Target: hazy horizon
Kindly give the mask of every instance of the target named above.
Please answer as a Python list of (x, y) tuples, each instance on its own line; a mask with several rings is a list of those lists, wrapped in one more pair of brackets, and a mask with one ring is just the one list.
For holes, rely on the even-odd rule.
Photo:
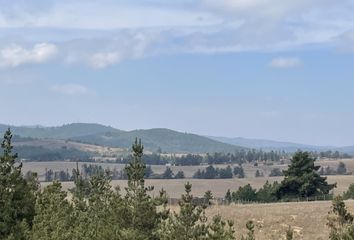
[(0, 82), (2, 89), (0, 100), (3, 104), (0, 122), (13, 125), (32, 125), (41, 124), (50, 126), (73, 122), (95, 122), (125, 130), (156, 128), (166, 128), (200, 135), (268, 139), (314, 145), (326, 145), (343, 146), (354, 145), (354, 93), (354, 2), (349, 0), (338, 1), (322, 0), (307, 1), (241, 0), (188, 0), (174, 1), (150, 0), (144, 1), (130, 0), (74, 1), (0, 1)]
[(152, 128), (145, 128), (123, 129), (112, 125), (94, 122), (77, 122), (65, 123), (57, 125), (48, 125), (38, 124), (30, 125), (26, 124), (22, 125), (15, 125), (7, 123), (1, 123), (0, 121), (0, 124), (7, 125), (10, 127), (25, 127), (34, 128), (39, 127), (43, 128), (56, 127), (61, 127), (65, 125), (76, 124), (96, 124), (114, 128), (118, 130), (127, 131), (141, 130), (158, 129), (167, 129), (175, 131), (188, 133), (191, 134), (195, 134), (201, 136), (215, 138), (230, 138), (228, 139), (242, 138), (250, 140), (259, 140), (272, 141), (282, 143), (296, 144), (313, 146), (324, 147), (341, 147), (354, 146), (352, 145), (333, 145), (335, 144), (322, 145), (314, 143), (307, 143), (297, 142), (289, 140), (276, 139), (268, 138), (250, 137), (238, 136), (214, 135), (209, 135), (201, 133), (191, 132), (187, 132), (187, 131), (169, 128), (160, 127)]

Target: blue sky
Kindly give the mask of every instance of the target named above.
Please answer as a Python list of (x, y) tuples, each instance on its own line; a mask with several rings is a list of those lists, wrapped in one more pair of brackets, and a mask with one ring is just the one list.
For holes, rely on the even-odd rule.
[(186, 132), (217, 136), (262, 138), (320, 145), (354, 145), (354, 125), (354, 0), (296, 0), (191, 0), (169, 1), (156, 0), (98, 1), (79, 1), (0, 0), (0, 79), (1, 89), (0, 100), (3, 104), (0, 116), (0, 123), (20, 125), (58, 125), (74, 122), (96, 122), (127, 130), (132, 129), (164, 127)]

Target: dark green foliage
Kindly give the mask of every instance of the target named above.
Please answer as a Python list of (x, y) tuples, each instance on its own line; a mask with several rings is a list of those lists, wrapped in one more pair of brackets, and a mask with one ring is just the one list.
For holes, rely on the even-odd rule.
[(160, 240), (200, 240), (204, 239), (223, 240), (231, 240), (235, 239), (234, 237), (233, 222), (230, 221), (226, 222), (222, 220), (220, 216), (215, 216), (210, 224), (208, 224), (208, 220), (205, 214), (204, 207), (193, 203), (193, 197), (191, 194), (191, 184), (187, 183), (185, 186), (185, 193), (179, 203), (180, 209), (179, 213), (170, 214), (168, 218), (159, 225), (158, 235)]
[(327, 225), (330, 229), (330, 234), (329, 238), (332, 240), (353, 240), (354, 238), (354, 232), (353, 217), (347, 210), (345, 204), (340, 196), (338, 196), (333, 200), (332, 204), (332, 208), (328, 215), (327, 220), (328, 220)]
[(347, 170), (345, 164), (343, 162), (339, 162), (337, 169), (337, 174), (343, 175), (347, 173)]
[(183, 171), (178, 171), (175, 176), (175, 179), (184, 179), (185, 177), (185, 175)]
[(13, 148), (12, 143), (12, 135), (10, 129), (5, 132), (1, 147), (3, 152), (0, 156), (0, 239), (12, 238), (21, 240), (24, 239), (26, 230), (32, 226), (32, 222), (35, 214), (35, 192), (38, 187), (35, 176), (30, 177), (29, 181), (23, 178), (21, 171), (22, 167), (22, 163), (16, 163), (17, 155), (12, 152)]
[(297, 152), (293, 157), (291, 163), (288, 168), (288, 170), (284, 171), (285, 178), (281, 183), (278, 190), (277, 194), (278, 198), (299, 197), (307, 197), (328, 194), (337, 184), (328, 184), (325, 177), (321, 177), (318, 172), (320, 167), (314, 165), (315, 158), (311, 157), (308, 152)]
[(278, 188), (278, 182), (273, 182), (275, 183), (271, 184), (267, 181), (266, 182), (261, 189), (260, 187), (260, 189), (257, 192), (257, 200), (261, 202), (273, 202), (277, 201), (276, 194), (276, 192)]
[(271, 171), (269, 175), (270, 177), (283, 176), (284, 176), (283, 172), (278, 168), (274, 168), (272, 169), (271, 170)]
[(245, 176), (244, 170), (241, 164), (240, 166), (234, 167), (233, 172), (236, 177), (240, 178), (244, 178)]
[(293, 240), (293, 237), (294, 233), (292, 228), (290, 227), (292, 226), (289, 226), (286, 232), (286, 240)]
[(153, 171), (150, 165), (148, 166), (146, 166), (144, 176), (145, 178), (149, 178), (153, 173)]
[(202, 170), (198, 169), (197, 172), (194, 173), (193, 178), (206, 179), (214, 179), (218, 178), (223, 179), (228, 178), (232, 178), (233, 176), (232, 170), (230, 166), (228, 166), (225, 168), (215, 168), (211, 165), (210, 165), (204, 170)]
[(231, 189), (228, 189), (226, 195), (225, 196), (225, 200), (227, 203), (231, 203), (232, 201), (232, 194), (230, 190)]
[(92, 160), (93, 154), (89, 152), (84, 151), (72, 148), (65, 148), (51, 149), (40, 146), (16, 146), (14, 150), (22, 157), (20, 158), (29, 159), (33, 161), (54, 161), (65, 160), (69, 159), (72, 161), (78, 161), (83, 162), (81, 161), (91, 162)]
[(166, 168), (164, 172), (161, 177), (161, 178), (166, 179), (173, 179), (174, 177), (174, 175), (170, 167), (166, 167)]
[(257, 197), (256, 190), (252, 188), (250, 184), (248, 184), (243, 187), (239, 187), (238, 191), (232, 193), (232, 197), (233, 201), (237, 202), (238, 201), (257, 201)]
[(248, 231), (248, 234), (247, 235), (242, 237), (241, 240), (255, 240), (254, 231), (254, 226), (253, 221), (249, 221), (246, 223), (246, 227)]
[(225, 167), (227, 168), (222, 168), (218, 169), (218, 172), (219, 178), (224, 179), (229, 178), (233, 178), (233, 175), (232, 170), (230, 166)]
[(240, 203), (246, 202), (253, 201), (266, 203), (279, 201), (278, 200), (276, 196), (276, 193), (279, 186), (278, 182), (273, 182), (275, 183), (271, 184), (267, 181), (266, 182), (261, 189), (257, 190), (252, 188), (250, 184), (244, 185), (246, 186), (241, 187), (236, 191), (231, 193), (230, 188), (227, 192), (225, 196), (225, 200), (227, 203), (236, 202), (242, 202)]
[(160, 214), (157, 211), (157, 206), (162, 204), (164, 199), (163, 195), (159, 199), (154, 199), (147, 193), (153, 190), (153, 187), (145, 187), (144, 175), (145, 173), (145, 165), (142, 160), (144, 146), (141, 143), (141, 141), (136, 139), (132, 147), (133, 151), (133, 161), (125, 168), (128, 176), (128, 186), (126, 189), (127, 194), (124, 199), (129, 206), (126, 218), (131, 220), (126, 232), (131, 239), (134, 235), (134, 239), (154, 239), (156, 238), (154, 230), (162, 219)]
[(59, 182), (55, 182), (52, 184), (45, 188), (39, 195), (37, 199), (36, 208), (36, 215), (33, 222), (33, 228), (31, 238), (32, 239), (44, 240), (49, 239), (65, 239), (70, 240), (72, 236), (74, 225), (74, 220), (72, 215), (73, 211), (73, 208), (67, 199), (67, 193), (63, 191)]
[(346, 199), (354, 199), (354, 183), (350, 184), (350, 185), (347, 191), (343, 193), (343, 198)]
[(185, 166), (200, 165), (203, 161), (203, 157), (199, 155), (193, 154), (188, 154), (180, 157), (176, 157), (171, 160), (177, 165), (181, 166)]
[(211, 205), (211, 200), (213, 199), (213, 195), (211, 191), (209, 189), (206, 193), (205, 191), (204, 198), (208, 204), (209, 205)]

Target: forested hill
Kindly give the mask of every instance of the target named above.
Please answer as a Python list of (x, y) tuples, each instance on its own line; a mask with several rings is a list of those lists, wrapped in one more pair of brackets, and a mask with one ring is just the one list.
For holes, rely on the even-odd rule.
[[(14, 134), (23, 137), (28, 137), (42, 139), (59, 139), (75, 141), (104, 146), (124, 148), (130, 148), (132, 143), (136, 137), (141, 138), (144, 144), (146, 150), (153, 151), (163, 150), (163, 152), (174, 153), (192, 153), (223, 152), (232, 153), (241, 147), (230, 144), (224, 143), (201, 136), (193, 134), (177, 132), (172, 130), (159, 128), (159, 129), (124, 131), (110, 127), (97, 124), (76, 123), (72, 124), (69, 124), (58, 127), (42, 127), (10, 126)], [(5, 125), (0, 125), (0, 131), (3, 133), (9, 126)]]

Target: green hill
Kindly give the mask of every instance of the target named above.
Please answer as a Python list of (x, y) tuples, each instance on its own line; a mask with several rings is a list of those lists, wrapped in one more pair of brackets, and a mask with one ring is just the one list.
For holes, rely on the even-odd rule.
[[(191, 153), (224, 152), (233, 152), (240, 147), (210, 139), (209, 138), (193, 134), (183, 133), (167, 129), (155, 129), (143, 130), (123, 131), (110, 127), (97, 124), (77, 123), (69, 124), (58, 127), (26, 127), (10, 126), (14, 134), (23, 137), (28, 137), (42, 139), (57, 139), (68, 140), (103, 146), (123, 148), (130, 148), (136, 137), (141, 138), (146, 150), (152, 151), (156, 151), (160, 148), (162, 151), (170, 153)], [(5, 125), (0, 125), (0, 131), (3, 132), (9, 127)]]
[[(22, 137), (40, 138), (59, 139), (66, 139), (70, 138), (102, 133), (107, 132), (119, 132), (119, 130), (109, 127), (98, 124), (84, 123), (73, 123), (57, 127), (44, 127), (36, 126), (32, 127), (22, 126), (10, 126), (13, 133)], [(4, 132), (9, 126), (8, 125), (0, 124), (0, 132)]]
[(155, 151), (160, 148), (164, 151), (171, 153), (195, 153), (218, 152), (233, 152), (241, 147), (219, 142), (208, 138), (193, 134), (179, 132), (167, 129), (150, 129), (148, 130), (141, 130), (114, 132), (106, 132), (102, 134), (96, 134), (72, 138), (71, 140), (80, 141), (87, 143), (114, 147), (129, 148), (136, 137), (141, 138), (146, 149), (151, 151)]

